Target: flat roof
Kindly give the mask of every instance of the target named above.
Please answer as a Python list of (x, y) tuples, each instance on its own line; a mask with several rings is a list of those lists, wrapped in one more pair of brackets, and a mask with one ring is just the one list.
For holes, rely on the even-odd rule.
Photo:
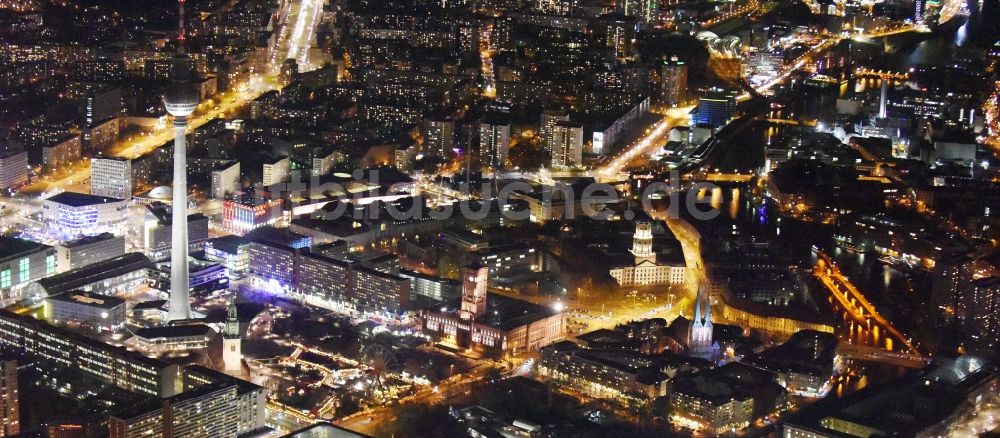
[[(474, 321), (478, 324), (488, 326), (499, 330), (508, 331), (557, 314), (554, 310), (548, 307), (498, 294), (487, 294), (486, 303), (486, 312)], [(461, 303), (460, 297), (447, 302), (444, 307), (445, 311), (441, 312), (440, 309), (430, 309), (436, 313), (459, 319)]]
[(369, 438), (370, 436), (352, 431), (345, 428), (328, 423), (319, 423), (284, 436), (281, 438)]
[(45, 298), (48, 300), (65, 302), (105, 309), (111, 309), (125, 304), (125, 300), (116, 297), (89, 292), (83, 291), (70, 291)]
[(31, 254), (52, 248), (50, 246), (28, 240), (4, 236), (0, 236), (0, 261), (12, 260), (18, 258)]
[(79, 207), (91, 205), (118, 202), (123, 202), (123, 199), (72, 192), (62, 192), (47, 199), (52, 202), (75, 207)]
[(94, 263), (66, 272), (38, 280), (36, 282), (50, 294), (69, 291), (98, 281), (124, 275), (142, 269), (148, 269), (153, 267), (152, 262), (144, 254), (132, 252), (117, 257)]
[(839, 437), (852, 437), (838, 428), (837, 420), (900, 436), (914, 436), (948, 418), (967, 402), (969, 396), (979, 386), (997, 378), (997, 368), (979, 357), (963, 356), (956, 359), (936, 358), (935, 363), (919, 371), (893, 380), (881, 386), (868, 387), (842, 398), (829, 397), (806, 408), (788, 420), (789, 425), (822, 432), (824, 436)]
[(175, 338), (198, 336), (207, 336), (215, 332), (210, 327), (204, 324), (191, 324), (189, 325), (170, 326), (148, 327), (139, 329), (134, 332), (135, 336), (146, 339)]

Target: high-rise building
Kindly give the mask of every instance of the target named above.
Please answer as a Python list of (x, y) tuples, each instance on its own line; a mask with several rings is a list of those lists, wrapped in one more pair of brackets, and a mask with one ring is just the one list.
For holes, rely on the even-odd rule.
[(127, 200), (131, 199), (132, 191), (132, 177), (131, 160), (120, 158), (100, 158), (96, 157), (91, 159), (91, 194), (99, 196), (103, 196)]
[(555, 124), (548, 142), (549, 148), (552, 157), (551, 166), (576, 166), (582, 164), (583, 139), (583, 128), (582, 124), (566, 121), (560, 121)]
[(674, 55), (669, 61), (665, 61), (661, 67), (661, 101), (662, 105), (670, 107), (676, 107), (682, 105), (687, 99), (688, 66)]
[(613, 56), (617, 59), (629, 58), (633, 53), (638, 25), (638, 18), (619, 14), (611, 14), (604, 17), (605, 33), (605, 46), (611, 49)]
[(556, 124), (561, 121), (569, 121), (569, 116), (566, 111), (551, 109), (543, 111), (540, 118), (538, 135), (547, 150), (551, 151), (551, 147), (549, 143), (555, 129)]
[(460, 318), (466, 320), (473, 320), (485, 313), (488, 267), (477, 264), (473, 264), (462, 268), (463, 283), (462, 300)]
[(290, 161), (288, 156), (281, 156), (263, 164), (262, 175), (262, 184), (266, 187), (276, 184), (287, 182), (290, 174)]
[(484, 121), (480, 123), (480, 130), (479, 134), (480, 142), (480, 160), (483, 166), (496, 170), (502, 169), (506, 163), (510, 139), (510, 124), (505, 122), (491, 121)]
[(638, 17), (644, 25), (648, 26), (654, 24), (657, 20), (657, 14), (659, 13), (657, 0), (622, 0), (617, 2), (618, 7), (623, 14), (627, 16)]
[(12, 149), (0, 149), (0, 189), (10, 189), (22, 186), (28, 182), (28, 154), (24, 150), (10, 148)]
[(700, 98), (694, 119), (697, 124), (706, 125), (714, 129), (725, 125), (736, 113), (736, 92), (719, 89), (711, 89), (705, 95)]
[(218, 165), (211, 173), (211, 196), (213, 199), (220, 200), (224, 199), (240, 188), (240, 174), (241, 170), (239, 161), (234, 160), (230, 162)]
[(962, 321), (969, 312), (971, 303), (967, 299), (973, 275), (973, 260), (964, 254), (939, 259), (935, 264), (932, 272), (930, 289), (931, 293), (930, 304), (930, 313), (944, 322)]
[(20, 434), (20, 412), (19, 408), (20, 404), (18, 384), (18, 375), (17, 360), (12, 357), (0, 357), (0, 437), (5, 436), (12, 436)]
[(454, 145), (455, 135), (455, 124), (453, 120), (441, 119), (425, 119), (422, 124), (423, 150), (425, 155), (443, 158), (450, 156), (452, 150)]

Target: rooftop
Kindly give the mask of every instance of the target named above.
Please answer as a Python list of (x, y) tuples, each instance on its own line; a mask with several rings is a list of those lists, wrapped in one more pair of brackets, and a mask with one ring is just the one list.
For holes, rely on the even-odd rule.
[[(476, 319), (476, 323), (504, 331), (508, 331), (557, 314), (553, 309), (514, 298), (496, 294), (487, 294), (485, 314)], [(461, 298), (456, 298), (446, 303), (437, 313), (454, 318), (460, 318)]]
[(141, 328), (135, 331), (134, 335), (141, 338), (146, 339), (176, 338), (180, 338), (198, 336), (209, 336), (215, 332), (209, 326), (202, 324), (191, 324), (189, 325), (167, 326)]
[(0, 236), (0, 261), (12, 260), (51, 248), (43, 244), (28, 240), (4, 236)]
[(124, 304), (125, 300), (116, 297), (98, 294), (90, 292), (80, 291), (73, 291), (47, 297), (47, 300), (60, 301), (101, 308), (106, 309), (111, 309)]
[(935, 363), (918, 372), (901, 377), (881, 386), (865, 388), (846, 397), (825, 399), (805, 409), (788, 421), (790, 425), (820, 432), (825, 436), (846, 437), (854, 436), (842, 430), (849, 427), (853, 430), (869, 430), (872, 435), (887, 436), (915, 436), (934, 429), (938, 424), (952, 416), (980, 387), (996, 380), (997, 368), (980, 358), (969, 356), (961, 356), (957, 358), (936, 358)]
[(49, 277), (36, 281), (50, 295), (76, 289), (83, 286), (136, 271), (136, 270), (153, 268), (153, 264), (146, 256), (140, 253), (128, 253), (121, 256), (87, 265), (82, 267)]
[(281, 438), (365, 438), (370, 436), (348, 430), (344, 428), (327, 423), (319, 423), (284, 436)]
[(55, 203), (76, 207), (81, 207), (91, 205), (118, 202), (123, 202), (122, 199), (72, 192), (63, 192), (48, 198), (48, 201)]

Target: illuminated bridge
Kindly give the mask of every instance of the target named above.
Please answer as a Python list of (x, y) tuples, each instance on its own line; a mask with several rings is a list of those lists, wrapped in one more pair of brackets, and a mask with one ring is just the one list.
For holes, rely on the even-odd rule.
[(915, 362), (923, 357), (912, 344), (909, 338), (895, 328), (892, 324), (876, 311), (874, 307), (848, 279), (824, 252), (817, 250), (818, 258), (813, 273), (830, 293), (829, 301), (838, 312), (848, 330), (848, 342), (864, 348), (864, 357), (869, 360), (882, 359), (899, 359), (910, 355)]

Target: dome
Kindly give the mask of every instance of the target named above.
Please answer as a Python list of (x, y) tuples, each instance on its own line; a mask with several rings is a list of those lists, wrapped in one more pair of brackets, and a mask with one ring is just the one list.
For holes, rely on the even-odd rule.
[(172, 200), (172, 190), (170, 186), (163, 185), (165, 186), (159, 186), (151, 190), (148, 195), (149, 198), (159, 200)]

